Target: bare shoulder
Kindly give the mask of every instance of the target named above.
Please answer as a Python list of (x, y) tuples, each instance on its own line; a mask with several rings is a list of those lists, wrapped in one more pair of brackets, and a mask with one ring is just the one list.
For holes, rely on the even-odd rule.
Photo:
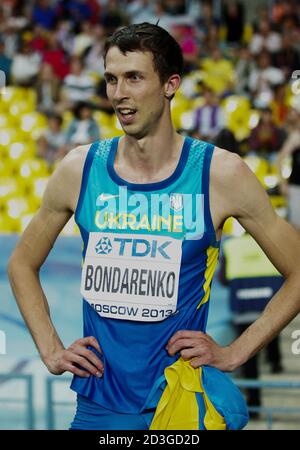
[(225, 184), (232, 182), (233, 180), (237, 181), (236, 177), (239, 177), (242, 172), (249, 170), (247, 165), (239, 155), (218, 147), (215, 147), (211, 165), (211, 174), (213, 181), (218, 183)]
[(51, 208), (67, 210), (68, 209), (73, 212), (75, 211), (80, 190), (83, 168), (90, 145), (83, 145), (75, 148), (68, 153), (58, 165), (56, 169), (50, 178), (47, 187), (44, 198), (44, 204)]
[(76, 175), (76, 173), (82, 175), (83, 168), (87, 154), (90, 148), (90, 145), (82, 145), (75, 148), (68, 153), (63, 159), (60, 163), (58, 167), (62, 171), (67, 175), (68, 174)]
[(216, 215), (224, 220), (228, 217), (232, 216), (239, 219), (248, 215), (252, 215), (259, 212), (259, 209), (264, 210), (269, 209), (269, 199), (264, 189), (252, 171), (239, 155), (230, 152), (220, 148), (215, 148), (211, 166), (211, 183), (213, 208), (216, 212)]

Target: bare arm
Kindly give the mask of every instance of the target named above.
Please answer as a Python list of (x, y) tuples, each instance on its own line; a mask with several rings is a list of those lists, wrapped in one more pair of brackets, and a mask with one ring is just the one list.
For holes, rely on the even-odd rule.
[[(59, 374), (67, 370), (78, 375), (87, 376), (89, 371), (97, 372), (96, 368), (82, 360), (82, 356), (90, 357), (96, 363), (96, 356), (88, 350), (93, 355), (86, 353), (77, 358), (71, 358), (70, 351), (65, 349), (56, 331), (51, 319), (49, 307), (39, 279), (39, 271), (60, 232), (73, 214), (75, 202), (78, 197), (82, 170), (84, 160), (83, 155), (87, 151), (86, 147), (79, 147), (72, 152), (63, 160), (49, 180), (40, 209), (34, 217), (22, 235), (8, 263), (8, 273), (11, 286), (21, 312), (43, 360), (51, 373)], [(99, 344), (86, 339), (72, 344), (76, 352), (79, 345), (92, 345), (100, 352)], [(79, 364), (87, 370), (80, 370), (74, 363)]]
[[(294, 228), (276, 214), (264, 189), (250, 170), (240, 158), (230, 156), (232, 168), (225, 182), (224, 202), (227, 197), (227, 207), (230, 212), (253, 237), (258, 243), (276, 268), (286, 278), (283, 286), (274, 296), (261, 315), (231, 346), (235, 360), (234, 365), (239, 366), (245, 362), (270, 341), (295, 317), (300, 310), (300, 236)], [(239, 189), (234, 189), (234, 185), (238, 181)]]
[[(187, 359), (194, 358), (191, 364), (195, 367), (205, 364), (217, 367), (222, 370), (231, 371), (243, 364), (276, 336), (297, 314), (300, 310), (300, 236), (293, 227), (277, 215), (273, 209), (266, 193), (257, 179), (244, 162), (236, 155), (220, 150), (219, 155), (214, 157), (213, 182), (214, 186), (211, 198), (211, 205), (218, 205), (214, 215), (216, 229), (222, 226), (225, 219), (229, 216), (235, 217), (247, 231), (251, 234), (261, 247), (275, 267), (284, 275), (285, 281), (282, 287), (274, 296), (258, 319), (238, 338), (229, 347), (220, 347), (207, 335), (201, 332), (179, 331), (172, 337), (168, 344), (168, 353), (173, 354), (182, 349), (181, 356)], [(194, 348), (187, 349), (189, 339), (193, 341)]]

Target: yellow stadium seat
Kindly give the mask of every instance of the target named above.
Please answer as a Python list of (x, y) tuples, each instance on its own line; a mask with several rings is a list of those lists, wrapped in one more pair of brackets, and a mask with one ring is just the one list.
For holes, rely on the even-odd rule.
[(176, 94), (171, 103), (171, 113), (173, 122), (176, 129), (185, 128), (192, 128), (193, 125), (191, 115), (193, 108), (194, 101), (187, 98), (183, 94), (178, 95)]
[(38, 129), (45, 129), (47, 126), (47, 122), (46, 118), (43, 114), (36, 112), (30, 112), (32, 113), (23, 114), (20, 120), (20, 125), (23, 132), (28, 133), (32, 133), (33, 130)]
[(9, 145), (8, 151), (10, 159), (15, 160), (19, 162), (24, 159), (27, 158), (34, 158), (36, 153), (36, 144), (33, 140), (33, 142), (29, 142), (25, 141), (26, 142), (15, 142)]
[(34, 189), (33, 188), (34, 196), (38, 199), (42, 199), (43, 195), (47, 185), (49, 178), (50, 177), (39, 177), (35, 178), (33, 183)]
[(270, 175), (270, 166), (267, 160), (264, 159), (254, 155), (248, 155), (244, 157), (244, 160), (248, 166), (255, 174), (261, 183), (265, 188), (269, 188), (268, 184), (267, 186), (265, 177)]
[(10, 145), (19, 140), (21, 140), (22, 142), (23, 136), (22, 132), (19, 130), (15, 128), (6, 128), (4, 129), (0, 129), (0, 146), (3, 156), (8, 155), (9, 147)]
[(0, 211), (0, 229), (1, 233), (20, 233), (21, 229), (21, 219), (20, 217), (16, 218), (9, 217), (8, 215), (2, 214)]
[(242, 111), (240, 112), (248, 111), (250, 108), (250, 102), (246, 97), (235, 95), (230, 95), (223, 100), (221, 104), (224, 109), (227, 113), (233, 113), (237, 111)]
[(93, 115), (94, 118), (100, 128), (101, 131), (102, 127), (111, 128), (112, 124), (112, 115), (107, 113), (103, 111), (95, 111)]
[(228, 127), (234, 134), (237, 140), (241, 141), (248, 137), (250, 133), (251, 115), (250, 103), (248, 99), (241, 96), (233, 95), (228, 97), (222, 101), (221, 105), (224, 111), (226, 123)]

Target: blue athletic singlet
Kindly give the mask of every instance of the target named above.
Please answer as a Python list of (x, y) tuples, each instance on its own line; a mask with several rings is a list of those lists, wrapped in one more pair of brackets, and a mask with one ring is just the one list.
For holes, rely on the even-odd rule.
[(110, 410), (118, 413), (137, 414), (144, 412), (146, 400), (151, 390), (166, 368), (178, 360), (179, 355), (169, 356), (165, 346), (177, 330), (206, 330), (211, 281), (217, 264), (219, 245), (216, 239), (209, 207), (209, 174), (214, 145), (186, 137), (184, 143), (179, 162), (173, 174), (163, 181), (147, 184), (133, 184), (121, 179), (113, 169), (119, 138), (92, 143), (85, 162), (80, 195), (75, 215), (83, 241), (83, 262), (81, 286), (83, 301), (84, 336), (93, 336), (98, 340), (103, 352), (104, 374), (103, 378), (74, 376), (71, 386), (77, 393)]

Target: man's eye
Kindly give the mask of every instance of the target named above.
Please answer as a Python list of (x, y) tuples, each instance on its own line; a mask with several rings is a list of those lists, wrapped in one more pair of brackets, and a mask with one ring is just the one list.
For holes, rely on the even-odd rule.
[(110, 84), (112, 84), (116, 82), (116, 79), (113, 77), (106, 77), (106, 82)]
[(130, 80), (131, 79), (135, 81), (142, 79), (141, 78), (141, 76), (137, 74), (133, 74), (130, 76)]

